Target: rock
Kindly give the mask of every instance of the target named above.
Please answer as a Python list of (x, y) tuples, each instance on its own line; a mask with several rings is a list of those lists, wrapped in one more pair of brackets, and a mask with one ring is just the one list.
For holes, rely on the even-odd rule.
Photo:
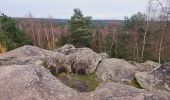
[(33, 57), (38, 58), (47, 58), (56, 59), (61, 61), (66, 59), (65, 55), (58, 52), (54, 52), (42, 49), (37, 47), (27, 45), (22, 47), (21, 47), (14, 50), (8, 52), (4, 54), (1, 54), (0, 57), (0, 61), (10, 61), (14, 59), (18, 59), (22, 60), (20, 59), (24, 58), (28, 59)]
[(109, 82), (102, 85), (95, 90), (95, 91), (90, 94), (93, 98), (93, 100), (170, 100), (170, 94), (163, 92), (149, 92), (145, 90), (139, 89), (136, 88), (131, 86), (117, 83), (113, 82)]
[(31, 65), (14, 65), (12, 66), (0, 66), (0, 88), (1, 86), (0, 92), (0, 96), (1, 100), (67, 100), (71, 99), (72, 100), (76, 100), (77, 98), (81, 99), (77, 96), (78, 93), (74, 90), (64, 85), (58, 80), (53, 76), (51, 74), (49, 71), (41, 66)]
[(22, 47), (21, 47), (14, 50), (8, 52), (4, 54), (0, 55), (0, 64), (1, 66), (6, 65), (4, 66), (11, 65), (26, 65), (31, 64), (38, 65), (42, 65), (49, 69), (53, 69), (54, 70), (52, 71), (57, 73), (61, 68), (65, 67), (68, 73), (72, 72), (71, 71), (71, 67), (70, 65), (66, 63), (66, 56), (63, 54), (58, 52), (54, 52), (42, 49), (37, 47), (27, 45)]
[(92, 50), (88, 48), (76, 48), (73, 53), (70, 54), (65, 57), (69, 58), (67, 59), (67, 63), (70, 64), (72, 69), (73, 73), (85, 74), (89, 74), (94, 72), (98, 64), (102, 59), (102, 57), (98, 54), (96, 53)]
[[(149, 61), (141, 64), (132, 64), (125, 61), (126, 60), (112, 58), (112, 59), (102, 59), (101, 55), (96, 53), (88, 48), (75, 48), (72, 46), (67, 45), (64, 47), (57, 50), (59, 51), (50, 51), (42, 49), (37, 47), (29, 46), (24, 46), (11, 51), (0, 55), (0, 96), (1, 100), (170, 100), (170, 67), (170, 63), (163, 64), (159, 67), (155, 67), (159, 64)], [(65, 73), (70, 73), (72, 70), (74, 74), (75, 73), (84, 74), (89, 74), (95, 71), (98, 78), (103, 82), (95, 91), (82, 93), (75, 90), (65, 85), (58, 79), (54, 76), (58, 73), (64, 74), (65, 77), (69, 75)], [(89, 83), (85, 81), (76, 81), (75, 88), (81, 91), (87, 91), (87, 87)], [(139, 83), (143, 88), (156, 91), (148, 91), (140, 89), (124, 84), (128, 84), (134, 79), (134, 75)], [(142, 66), (146, 66), (147, 70), (142, 69)], [(149, 72), (138, 72), (141, 71), (149, 71)], [(157, 90), (162, 90), (158, 92)], [(149, 70), (154, 69), (151, 71)]]
[(10, 66), (0, 66), (0, 88), (1, 86), (0, 92), (0, 96), (1, 100), (116, 100), (164, 100), (168, 100), (170, 99), (170, 95), (165, 92), (150, 92), (143, 90), (138, 89), (134, 87), (117, 83), (111, 82), (104, 84), (97, 88), (95, 91), (86, 93), (81, 93), (75, 90), (70, 88), (63, 84), (55, 77), (51, 74), (49, 70), (48, 70), (42, 66), (32, 65), (12, 65)]
[(147, 61), (143, 63), (137, 63), (132, 61), (128, 61), (139, 69), (137, 70), (141, 72), (147, 71), (150, 71), (155, 68), (159, 66), (160, 66), (160, 64), (156, 62), (148, 60), (149, 61)]
[(42, 66), (32, 65), (13, 65), (9, 66), (0, 66), (0, 88), (1, 86), (0, 92), (0, 96), (1, 100), (169, 100), (170, 98), (169, 94), (162, 92), (150, 92), (143, 90), (138, 89), (134, 87), (117, 83), (111, 82), (104, 84), (97, 88), (95, 91), (86, 93), (82, 93), (78, 92), (75, 90), (68, 87), (63, 84), (55, 77), (51, 74), (49, 70), (48, 70)]
[(95, 53), (94, 51), (88, 48), (75, 48), (73, 45), (67, 44), (62, 47), (58, 49), (52, 51), (57, 52), (59, 52), (65, 55), (66, 55), (67, 59), (66, 63), (70, 65), (71, 65), (71, 70), (75, 75), (75, 73), (82, 74), (90, 74), (94, 72), (98, 64), (102, 59), (102, 56), (101, 58), (100, 54)]
[(113, 81), (116, 82), (128, 84), (132, 81), (135, 75), (136, 69), (136, 67), (135, 67), (131, 64), (125, 61), (126, 60), (112, 58), (110, 59), (106, 59), (102, 60), (100, 64), (98, 66), (96, 72), (96, 74), (99, 80), (101, 80), (103, 82)]
[(100, 54), (103, 59), (110, 58), (110, 56), (106, 53), (100, 53)]
[(152, 69), (157, 67), (161, 65), (160, 64), (156, 62), (148, 60), (149, 61), (147, 61), (141, 64), (152, 67)]
[(57, 51), (56, 53), (51, 51), (45, 50), (37, 47), (26, 45), (25, 46), (18, 48), (14, 50), (8, 52), (4, 54), (1, 54), (0, 57), (1, 55), (0, 59), (5, 58), (12, 58), (10, 59), (14, 58), (18, 58), (29, 57), (37, 56), (41, 57), (52, 56), (59, 55), (59, 54)]
[(162, 65), (161, 66), (156, 68), (151, 71), (147, 72), (142, 72), (136, 73), (136, 75), (135, 76), (138, 82), (141, 86), (142, 87), (144, 88), (152, 91), (157, 90), (161, 90), (165, 91), (170, 92), (170, 63), (166, 63)]
[(69, 44), (67, 44), (57, 49), (53, 50), (55, 52), (59, 52), (64, 54), (67, 55), (71, 53), (72, 53), (73, 50), (76, 49), (73, 45)]

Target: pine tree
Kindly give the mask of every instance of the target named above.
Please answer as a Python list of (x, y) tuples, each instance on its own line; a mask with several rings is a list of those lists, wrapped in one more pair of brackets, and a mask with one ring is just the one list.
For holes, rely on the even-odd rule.
[(70, 39), (70, 43), (71, 43), (77, 47), (81, 47), (83, 46), (87, 47), (91, 47), (92, 35), (91, 29), (92, 25), (92, 18), (90, 16), (86, 17), (83, 16), (85, 15), (83, 15), (81, 10), (79, 9), (74, 9), (74, 14), (71, 18), (69, 22), (69, 27), (71, 34)]

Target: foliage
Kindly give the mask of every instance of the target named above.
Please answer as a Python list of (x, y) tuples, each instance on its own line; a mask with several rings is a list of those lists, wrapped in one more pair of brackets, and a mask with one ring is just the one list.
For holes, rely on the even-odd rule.
[(69, 29), (71, 34), (70, 37), (70, 42), (76, 46), (77, 47), (86, 46), (84, 47), (89, 47), (91, 46), (92, 38), (91, 28), (92, 26), (91, 27), (92, 23), (92, 18), (88, 16), (89, 17), (84, 17), (81, 10), (79, 9), (74, 9), (74, 14), (69, 21)]
[(135, 14), (130, 17), (131, 18), (125, 17), (125, 19), (122, 26), (122, 35), (121, 33), (119, 39), (121, 43), (126, 49), (126, 51), (125, 51), (127, 55), (125, 56), (127, 57), (122, 57), (122, 58), (135, 61), (138, 62), (140, 61), (142, 47), (143, 45), (143, 38), (145, 33), (146, 23), (146, 15), (142, 13), (139, 12)]
[(15, 21), (11, 18), (3, 14), (1, 14), (0, 17), (0, 41), (3, 46), (8, 50), (11, 50), (15, 48), (26, 44), (30, 44), (31, 43), (30, 39), (27, 38), (25, 33), (24, 31), (17, 28), (16, 25)]
[(1, 45), (3, 44), (0, 44), (0, 54), (6, 52), (6, 48)]

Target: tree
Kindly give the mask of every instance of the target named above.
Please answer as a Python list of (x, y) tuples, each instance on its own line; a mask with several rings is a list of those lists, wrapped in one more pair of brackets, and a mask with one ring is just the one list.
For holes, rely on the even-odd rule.
[[(141, 62), (143, 62), (143, 58), (145, 49), (146, 42), (146, 38), (148, 31), (148, 29), (150, 25), (150, 23), (149, 23), (152, 18), (151, 14), (152, 0), (149, 0), (148, 5), (147, 12), (146, 21), (146, 25), (143, 39), (143, 43), (141, 57)], [(150, 20), (150, 18), (151, 18), (151, 19)]]
[[(135, 14), (129, 18), (127, 17), (125, 17), (125, 20), (123, 24), (123, 29), (125, 32), (125, 34), (130, 34), (131, 38), (130, 36), (129, 41), (131, 41), (131, 43), (129, 44), (132, 44), (128, 47), (129, 49), (128, 53), (134, 56), (132, 58), (134, 59), (130, 59), (138, 62), (140, 62), (141, 58), (142, 55), (142, 61), (143, 59), (143, 53), (145, 48), (144, 48), (146, 44), (145, 45), (146, 41), (146, 37), (148, 30), (149, 23), (146, 23), (146, 19), (147, 19), (146, 15), (140, 12), (136, 13), (138, 14)], [(140, 52), (142, 52), (141, 56), (140, 53)], [(134, 40), (131, 40), (132, 39)]]
[(30, 39), (26, 37), (26, 35), (24, 31), (17, 28), (16, 25), (15, 20), (9, 17), (4, 14), (0, 14), (0, 39), (1, 47), (5, 48), (7, 50), (11, 50), (15, 48), (26, 44), (30, 44), (31, 43)]
[(83, 12), (79, 9), (74, 9), (74, 13), (70, 20), (69, 21), (69, 29), (71, 34), (70, 37), (70, 43), (74, 44), (77, 47), (83, 47), (81, 46), (91, 47), (92, 37), (92, 33), (91, 29), (92, 25), (92, 17), (89, 16), (85, 17), (84, 16), (82, 13)]

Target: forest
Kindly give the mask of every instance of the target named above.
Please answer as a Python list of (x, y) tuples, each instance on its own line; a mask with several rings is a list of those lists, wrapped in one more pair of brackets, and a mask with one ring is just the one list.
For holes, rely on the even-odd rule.
[(170, 36), (170, 24), (169, 20), (170, 16), (170, 1), (166, 0), (164, 3), (158, 0), (149, 0), (146, 13), (138, 12), (129, 17), (125, 16), (123, 20), (111, 20), (105, 24), (98, 23), (90, 16), (84, 16), (82, 11), (78, 8), (74, 9), (74, 13), (68, 21), (58, 23), (54, 21), (55, 17), (49, 16), (48, 20), (42, 19), (43, 20), (38, 20), (34, 18), (33, 14), (29, 13), (23, 18), (13, 18), (6, 15), (0, 12), (0, 53), (3, 53), (24, 45), (31, 45), (50, 50), (52, 50), (62, 46), (66, 44), (72, 44), (76, 47), (87, 47), (93, 50), (98, 53), (103, 53), (103, 52), (107, 53), (110, 57), (114, 58), (118, 58), (125, 59), (129, 61), (142, 62), (149, 60), (155, 61), (161, 63), (170, 61), (170, 40), (169, 42)]

